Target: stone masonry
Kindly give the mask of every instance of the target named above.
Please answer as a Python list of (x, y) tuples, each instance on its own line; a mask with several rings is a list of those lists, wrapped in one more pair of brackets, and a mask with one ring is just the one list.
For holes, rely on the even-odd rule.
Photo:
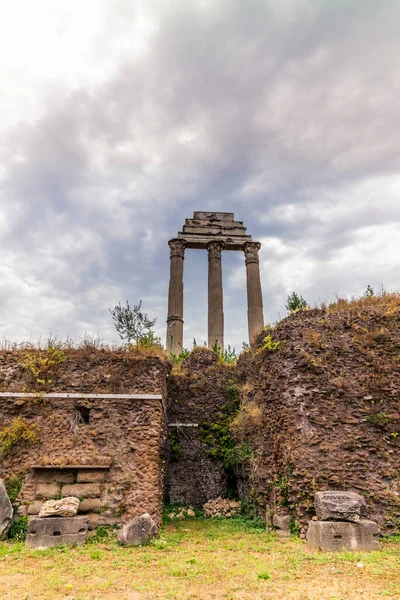
[[(27, 426), (37, 428), (37, 443), (19, 442), (0, 462), (0, 476), (6, 480), (14, 475), (23, 476), (22, 488), (17, 500), (19, 514), (27, 514), (31, 518), (38, 515), (44, 500), (72, 496), (80, 498), (79, 514), (86, 516), (90, 527), (118, 522), (124, 523), (144, 513), (149, 513), (158, 526), (161, 522), (164, 473), (163, 453), (166, 431), (165, 409), (166, 379), (170, 367), (169, 363), (157, 357), (137, 358), (126, 353), (91, 351), (90, 357), (71, 351), (66, 359), (52, 375), (51, 391), (55, 393), (70, 392), (76, 397), (16, 397), (8, 396), (0, 398), (0, 429), (10, 427), (18, 419)], [(1, 353), (0, 359), (1, 390), (17, 393), (34, 385), (25, 370), (20, 367), (21, 357), (16, 353)], [(90, 393), (113, 394), (107, 398), (90, 398)], [(124, 398), (124, 394), (141, 394), (138, 399)]]

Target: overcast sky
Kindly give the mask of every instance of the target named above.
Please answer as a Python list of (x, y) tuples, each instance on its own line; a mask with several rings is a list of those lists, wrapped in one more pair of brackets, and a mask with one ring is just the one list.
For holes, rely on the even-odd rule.
[[(393, 0), (37, 0), (0, 0), (0, 137), (0, 335), (12, 340), (33, 340), (50, 334), (79, 339), (86, 333), (111, 342), (117, 339), (107, 308), (127, 299), (133, 304), (142, 299), (144, 310), (158, 319), (156, 330), (164, 341), (169, 273), (169, 242), (194, 210), (229, 211), (243, 222), (254, 239), (261, 241), (260, 262), (266, 323), (285, 316), (286, 296), (295, 289), (311, 303), (334, 300), (336, 295), (362, 294), (368, 284), (390, 290), (400, 289), (400, 169), (400, 2)], [(194, 336), (199, 344), (207, 338), (207, 253), (190, 249), (185, 258), (185, 345), (190, 347)], [(223, 253), (225, 341), (238, 348), (247, 337), (245, 267), (242, 253)]]

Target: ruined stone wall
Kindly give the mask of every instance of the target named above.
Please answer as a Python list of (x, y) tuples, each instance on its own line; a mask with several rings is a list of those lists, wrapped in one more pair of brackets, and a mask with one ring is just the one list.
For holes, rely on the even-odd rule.
[[(164, 469), (163, 455), (166, 426), (163, 404), (158, 399), (84, 399), (85, 393), (161, 394), (166, 400), (166, 378), (170, 365), (157, 357), (137, 357), (122, 352), (88, 351), (67, 351), (66, 360), (37, 374), (22, 364), (32, 365), (32, 355), (28, 351), (4, 352), (0, 355), (1, 391), (37, 391), (35, 398), (0, 398), (0, 434), (17, 422), (22, 423), (36, 433), (38, 440), (34, 443), (23, 439), (23, 428), (16, 433), (18, 438), (9, 452), (3, 453), (0, 462), (0, 477), (7, 480), (13, 475), (23, 474), (24, 480), (18, 500), (21, 504), (19, 512), (37, 513), (44, 498), (75, 495), (81, 498), (81, 510), (90, 514), (92, 525), (126, 521), (147, 511), (159, 524), (161, 519)], [(82, 394), (83, 398), (43, 398), (42, 392), (70, 392)], [(41, 358), (47, 358), (44, 351)], [(48, 467), (40, 469), (31, 466)]]
[(220, 496), (226, 496), (232, 483), (228, 479), (227, 473), (220, 461), (211, 459), (209, 455), (210, 447), (202, 440), (201, 429), (203, 423), (217, 422), (219, 413), (229, 400), (227, 396), (227, 388), (235, 378), (235, 368), (221, 364), (216, 354), (206, 349), (198, 348), (193, 351), (183, 363), (180, 370), (173, 372), (168, 380), (168, 422), (198, 424), (198, 428), (169, 428), (169, 440), (178, 446), (179, 457), (174, 457), (174, 453), (169, 452), (166, 486), (166, 500), (172, 503), (181, 502), (200, 506), (210, 499)]
[[(238, 379), (247, 391), (246, 402), (249, 415), (259, 409), (261, 421), (257, 428), (246, 426), (246, 414), (241, 427), (253, 447), (252, 478), (263, 512), (270, 509), (292, 514), (303, 526), (312, 517), (314, 493), (320, 490), (350, 490), (362, 494), (368, 503), (368, 514), (388, 531), (398, 530), (400, 523), (400, 364), (399, 359), (400, 337), (400, 301), (389, 296), (380, 302), (376, 299), (351, 304), (341, 303), (331, 309), (302, 311), (290, 316), (273, 329), (261, 334), (256, 353), (243, 353), (238, 366)], [(280, 342), (279, 349), (263, 348), (265, 335), (271, 335), (270, 342)]]

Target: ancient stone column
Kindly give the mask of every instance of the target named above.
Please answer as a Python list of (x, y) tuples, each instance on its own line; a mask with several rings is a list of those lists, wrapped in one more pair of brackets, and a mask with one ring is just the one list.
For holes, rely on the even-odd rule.
[(207, 245), (208, 255), (208, 347), (211, 348), (216, 344), (222, 351), (224, 347), (224, 326), (223, 303), (222, 268), (221, 261), (221, 257), (223, 242), (211, 242)]
[(264, 326), (262, 293), (259, 266), (259, 258), (258, 254), (261, 244), (257, 242), (245, 242), (244, 247), (247, 283), (248, 317), (248, 322), (249, 340), (250, 344), (254, 343), (257, 336), (262, 330)]
[(166, 346), (167, 350), (174, 354), (178, 355), (182, 352), (183, 344), (183, 272), (184, 254), (186, 242), (175, 237), (168, 242), (170, 249), (170, 276), (168, 306)]

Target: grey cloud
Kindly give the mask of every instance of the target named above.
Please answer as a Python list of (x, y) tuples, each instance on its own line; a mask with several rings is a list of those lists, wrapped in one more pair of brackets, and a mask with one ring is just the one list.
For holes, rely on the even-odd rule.
[[(309, 278), (318, 278), (326, 289), (339, 291), (350, 272), (326, 271), (326, 265), (354, 242), (358, 231), (369, 225), (384, 226), (399, 220), (398, 205), (390, 195), (383, 212), (372, 200), (352, 206), (353, 191), (364, 181), (382, 179), (383, 183), (399, 171), (399, 38), (396, 30), (400, 9), (394, 2), (356, 1), (280, 2), (225, 0), (203, 7), (201, 2), (149, 2), (158, 30), (143, 58), (122, 58), (105, 83), (54, 96), (38, 123), (21, 123), (6, 135), (3, 156), (7, 171), (0, 198), (9, 227), (3, 238), (3, 264), (10, 266), (14, 283), (4, 285), (2, 322), (11, 337), (50, 332), (79, 336), (85, 328), (111, 339), (114, 335), (106, 308), (119, 300), (143, 298), (145, 310), (158, 316), (157, 332), (164, 335), (169, 263), (167, 241), (182, 226), (184, 219), (197, 209), (234, 211), (255, 238), (279, 238), (286, 249), (282, 255), (264, 246), (261, 253), (268, 320), (275, 319), (282, 308), (290, 283), (270, 277), (271, 269), (285, 277), (284, 265), (290, 265), (290, 255), (298, 248), (309, 265), (297, 280), (317, 300), (319, 289)], [(205, 257), (197, 255), (187, 260), (185, 318), (187, 343), (205, 336), (206, 301)], [(243, 257), (225, 259), (226, 320), (235, 346), (246, 338), (245, 290), (236, 286), (244, 277)], [(96, 50), (104, 61), (110, 36), (127, 35), (137, 16), (131, 2), (110, 3)], [(287, 205), (295, 206), (295, 219), (284, 216)], [(27, 311), (33, 293), (35, 305)], [(33, 290), (25, 285), (31, 276)], [(350, 211), (344, 210), (347, 194)], [(12, 296), (19, 295), (17, 306)]]

